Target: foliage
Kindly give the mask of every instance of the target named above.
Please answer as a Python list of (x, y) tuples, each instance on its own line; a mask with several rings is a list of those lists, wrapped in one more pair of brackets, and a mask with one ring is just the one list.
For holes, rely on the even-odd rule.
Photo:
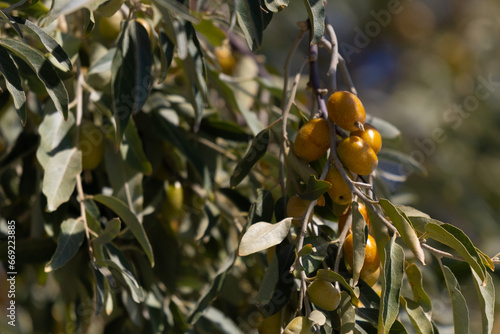
[[(492, 333), (495, 289), (490, 274), (497, 260), (485, 255), (459, 227), (436, 220), (416, 209), (396, 203), (391, 185), (405, 180), (412, 171), (425, 172), (423, 165), (400, 150), (401, 132), (393, 125), (368, 113), (365, 120), (379, 130), (384, 142), (375, 172), (368, 176), (348, 175), (334, 148), (349, 134), (328, 119), (330, 152), (307, 164), (293, 152), (293, 141), (301, 125), (314, 118), (329, 118), (325, 98), (337, 90), (338, 70), (351, 94), (357, 94), (323, 1), (303, 1), (304, 21), (298, 24), (296, 40), (290, 45), (282, 76), (275, 74), (255, 52), (264, 44), (264, 35), (275, 14), (286, 15), (287, 0), (241, 1), (112, 1), (55, 0), (49, 9), (44, 1), (0, 2), (1, 141), (0, 154), (0, 232), (7, 237), (7, 221), (16, 221), (17, 313), (31, 321), (16, 321), (21, 333), (43, 333), (55, 331), (95, 333), (243, 333), (268, 330), (265, 319), (277, 319), (282, 329), (297, 316), (319, 333), (406, 333), (411, 328), (420, 333), (438, 333), (442, 322), (433, 312), (433, 297), (427, 290), (429, 276), (449, 293), (455, 332), (469, 332), (469, 310), (454, 269), (472, 277), (481, 311), (483, 333)], [(313, 280), (329, 281), (341, 291), (339, 308), (328, 312), (309, 302), (306, 290)], [(380, 279), (373, 285), (364, 281), (362, 271), (367, 233), (373, 234), (380, 257)], [(353, 203), (339, 204), (327, 194), (335, 186), (324, 180), (330, 167), (335, 168), (351, 192)], [(304, 217), (287, 217), (287, 199), (297, 194), (309, 203)], [(342, 261), (342, 245), (351, 228), (354, 238), (353, 266), (348, 269)], [(85, 139), (90, 149), (103, 150), (94, 169), (82, 169)], [(85, 121), (97, 125), (100, 131), (83, 136), (79, 133)], [(6, 242), (0, 243), (0, 259), (5, 267), (9, 260)], [(360, 202), (368, 208), (371, 228), (357, 209)], [(297, 52), (303, 39), (307, 39), (307, 57), (301, 60)], [(339, 231), (337, 221), (351, 206), (344, 229)], [(328, 68), (327, 86), (320, 81), (319, 67)], [(307, 64), (309, 89), (300, 85)], [(17, 332), (2, 320), (0, 327), (4, 333)], [(102, 29), (116, 23), (116, 37)], [(327, 63), (317, 56), (326, 53)]]

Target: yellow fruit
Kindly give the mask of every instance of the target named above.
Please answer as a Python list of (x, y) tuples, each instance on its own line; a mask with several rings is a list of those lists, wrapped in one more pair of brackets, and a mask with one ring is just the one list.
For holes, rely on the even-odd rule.
[(296, 137), (294, 144), (294, 152), (297, 157), (309, 162), (316, 160), (325, 154), (330, 147), (330, 137), (328, 124), (325, 119), (317, 118), (304, 124), (300, 129)]
[(217, 60), (220, 66), (221, 66), (222, 72), (226, 74), (231, 75), (234, 69), (236, 62), (236, 60), (232, 53), (231, 46), (228, 44), (223, 45), (223, 46), (215, 48), (214, 52)]
[(306, 317), (302, 316), (300, 316), (293, 319), (292, 320), (285, 328), (283, 334), (312, 334), (314, 333), (311, 328), (312, 325), (310, 320)]
[(374, 271), (370, 272), (370, 271), (363, 272), (360, 276), (361, 279), (370, 286), (374, 286), (377, 281), (380, 275), (380, 267), (379, 267)]
[[(379, 273), (380, 264), (380, 260), (375, 239), (369, 234), (366, 242), (365, 251), (365, 255), (364, 262), (360, 274), (361, 279), (375, 283), (378, 277), (377, 270)], [(346, 238), (343, 245), (343, 252), (346, 264), (349, 270), (352, 270), (353, 262), (353, 235), (349, 234)]]
[(110, 17), (114, 14), (120, 9), (123, 4), (124, 0), (110, 0), (105, 2), (98, 7), (96, 11), (101, 15), (105, 17)]
[(364, 108), (361, 102), (357, 96), (347, 91), (337, 91), (330, 96), (327, 103), (327, 110), (331, 120), (340, 127), (348, 131), (355, 131), (361, 128), (359, 126), (364, 124), (366, 116)]
[(353, 136), (345, 139), (341, 142), (337, 148), (337, 153), (344, 166), (349, 170), (359, 175), (369, 175), (374, 171), (378, 164), (378, 160), (377, 156), (371, 147), (363, 140), (359, 137)]
[(121, 23), (123, 19), (123, 15), (122, 15), (121, 11), (118, 11), (110, 17), (106, 17), (102, 16), (99, 20), (99, 31), (102, 38), (107, 41), (112, 41), (116, 40), (119, 35), (121, 28)]
[(301, 199), (298, 195), (294, 195), (288, 200), (287, 207), (287, 215), (288, 217), (299, 218), (303, 217), (307, 210), (311, 202)]
[(183, 204), (183, 196), (184, 198), (183, 189), (181, 184), (179, 181), (175, 181), (173, 184), (169, 184), (166, 190), (167, 198), (167, 199), (171, 205), (174, 210), (178, 211), (182, 210)]
[[(332, 185), (328, 191), (328, 193), (331, 198), (335, 203), (343, 205), (348, 204), (352, 202), (352, 197), (351, 192), (349, 187), (342, 177), (340, 173), (335, 166), (332, 166), (325, 177), (325, 181), (329, 182)], [(350, 176), (348, 171), (347, 174)]]
[(104, 143), (105, 137), (103, 132), (97, 126), (90, 122), (82, 122), (82, 123), (79, 129), (78, 148), (82, 153), (82, 170), (90, 170), (94, 169), (102, 162), (104, 150)]
[[(366, 208), (364, 204), (358, 202), (358, 210), (362, 215), (368, 227), (369, 230), (370, 228), (370, 221), (368, 213)], [(340, 233), (342, 232), (348, 217), (350, 214), (350, 207), (349, 210), (343, 215), (339, 217), (338, 224), (338, 232)], [(347, 233), (351, 233), (352, 229), (352, 227), (351, 227)]]
[(263, 319), (263, 323), (259, 326), (258, 331), (259, 334), (280, 334), (281, 332), (281, 317), (282, 311), (279, 311), (279, 312), (269, 317)]
[(364, 130), (358, 130), (351, 133), (350, 135), (359, 137), (365, 141), (373, 150), (377, 155), (382, 146), (382, 139), (380, 134), (376, 129), (376, 128), (371, 125), (367, 124), (364, 125)]
[(316, 279), (311, 283), (307, 289), (307, 292), (309, 299), (314, 305), (327, 311), (331, 311), (336, 310), (340, 302), (341, 297), (340, 292), (332, 283), (318, 279)]

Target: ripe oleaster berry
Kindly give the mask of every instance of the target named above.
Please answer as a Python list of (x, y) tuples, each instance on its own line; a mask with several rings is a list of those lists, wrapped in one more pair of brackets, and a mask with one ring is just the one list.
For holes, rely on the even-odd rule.
[(294, 153), (300, 158), (308, 162), (310, 162), (318, 159), (325, 154), (330, 147), (330, 139), (328, 123), (325, 119), (317, 118), (309, 121), (301, 127), (295, 139), (294, 146)]
[(347, 91), (337, 91), (330, 96), (327, 103), (327, 109), (330, 119), (341, 128), (348, 131), (356, 131), (362, 128), (365, 122), (366, 115), (365, 110), (361, 102), (357, 96)]
[(359, 137), (353, 136), (344, 139), (337, 148), (337, 153), (343, 165), (352, 172), (361, 175), (369, 175), (374, 171), (378, 164), (378, 159), (372, 148), (363, 140)]

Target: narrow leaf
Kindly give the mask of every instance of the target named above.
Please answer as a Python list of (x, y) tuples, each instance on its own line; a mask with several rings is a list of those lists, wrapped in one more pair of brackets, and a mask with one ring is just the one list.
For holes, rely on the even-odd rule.
[(117, 139), (121, 140), (122, 136), (126, 129), (131, 115), (139, 111), (142, 107), (147, 99), (152, 81), (152, 70), (153, 58), (151, 44), (149, 37), (145, 28), (139, 22), (133, 21), (124, 23), (117, 47), (117, 51), (112, 63), (112, 79), (113, 108), (117, 129)]
[(57, 248), (49, 263), (45, 267), (45, 272), (50, 272), (64, 266), (69, 260), (75, 256), (83, 242), (85, 237), (84, 228), (84, 224), (82, 220), (68, 219), (61, 224), (61, 231), (58, 237)]
[[(266, 22), (273, 13), (265, 14), (261, 7), (261, 1), (251, 0), (240, 0), (235, 3), (235, 7), (237, 16), (238, 23), (242, 30), (249, 46), (254, 51), (261, 47), (263, 38), (263, 31), (266, 26)], [(267, 18), (263, 17), (267, 14)]]
[(87, 8), (90, 10), (94, 10), (98, 8), (102, 4), (108, 0), (59, 0), (53, 2), (50, 10), (44, 20), (45, 22), (50, 23), (55, 20), (59, 17), (72, 13), (82, 8)]
[(345, 291), (341, 291), (341, 301), (337, 311), (339, 315), (340, 321), (340, 333), (345, 334), (355, 334), (355, 322), (356, 312), (355, 307), (351, 300), (351, 296)]
[(429, 223), (424, 226), (428, 236), (448, 246), (457, 251), (478, 275), (484, 283), (486, 279), (486, 270), (476, 249), (469, 238), (459, 229), (449, 224), (444, 224), (438, 225), (434, 223)]
[(58, 111), (61, 112), (66, 120), (68, 116), (68, 94), (64, 85), (51, 62), (39, 51), (20, 41), (8, 38), (2, 38), (0, 41), (0, 46), (2, 46), (21, 59), (31, 67), (44, 84), (48, 94), (51, 98)]
[(74, 148), (61, 151), (48, 159), (45, 169), (45, 172), (43, 180), (42, 191), (47, 198), (47, 207), (48, 211), (54, 211), (58, 208), (60, 204), (67, 202), (72, 194), (76, 184), (76, 175), (80, 174), (82, 170), (81, 163), (81, 152)]
[(198, 301), (196, 305), (192, 310), (189, 315), (187, 319), (189, 323), (194, 324), (198, 320), (202, 313), (212, 302), (218, 294), (222, 288), (225, 280), (226, 275), (229, 270), (233, 265), (236, 258), (235, 254), (231, 254), (224, 263), (211, 281), (212, 282), (208, 290)]
[(433, 334), (433, 327), (431, 321), (427, 317), (421, 305), (414, 301), (410, 299), (406, 299), (402, 297), (400, 299), (401, 304), (405, 309), (415, 329), (418, 334)]
[(240, 243), (239, 250), (239, 256), (245, 256), (264, 250), (280, 243), (284, 240), (289, 233), (292, 221), (292, 218), (287, 218), (279, 222), (272, 224), (265, 222), (259, 222), (251, 225), (243, 236)]
[(329, 182), (322, 180), (318, 180), (316, 176), (314, 175), (310, 175), (306, 190), (303, 193), (299, 194), (299, 197), (305, 200), (312, 201), (317, 199), (322, 195), (327, 192), (331, 185)]
[(96, 238), (93, 241), (94, 244), (98, 244), (102, 245), (110, 242), (115, 238), (116, 238), (120, 231), (121, 227), (121, 222), (118, 218), (113, 218), (107, 223), (103, 232)]
[(486, 275), (486, 284), (484, 284), (477, 274), (473, 270), (474, 281), (479, 301), (482, 319), (482, 334), (488, 334), (492, 333), (494, 323), (495, 307), (495, 289), (492, 278), (487, 272)]
[(230, 184), (233, 188), (237, 186), (248, 174), (252, 168), (264, 155), (266, 153), (269, 142), (270, 136), (270, 130), (266, 128), (259, 133), (254, 139), (251, 144), (249, 149), (243, 158), (239, 161), (232, 174), (230, 180)]
[(271, 262), (265, 272), (262, 280), (260, 286), (258, 293), (255, 299), (255, 303), (259, 305), (267, 304), (271, 299), (273, 295), (277, 281), (278, 283), (279, 276), (279, 265), (278, 258), (275, 253), (272, 258)]
[(21, 28), (22, 27), (27, 30), (33, 35), (35, 35), (38, 39), (44, 46), (51, 55), (61, 64), (65, 71), (72, 71), (72, 64), (68, 56), (62, 47), (47, 33), (42, 29), (32, 22), (24, 18), (16, 17), (15, 19), (17, 23), (21, 24)]
[(157, 83), (162, 83), (166, 78), (173, 59), (174, 55), (175, 44), (171, 41), (167, 34), (166, 35), (162, 28), (159, 33), (159, 37), (161, 46), (160, 50), (161, 52), (161, 66), (159, 78)]
[(402, 285), (404, 269), (404, 251), (401, 246), (395, 243), (394, 237), (391, 239), (385, 248), (385, 262), (383, 270), (383, 280), (381, 296), (381, 302), (379, 314), (379, 322), (378, 333), (389, 333), (389, 332), (399, 313), (399, 299)]
[(26, 96), (23, 88), (21, 80), (17, 71), (17, 67), (5, 48), (0, 47), (0, 71), (3, 75), (5, 77), (7, 90), (9, 91), (13, 99), (14, 105), (23, 125), (25, 125), (27, 116), (26, 111)]
[(324, 35), (325, 29), (325, 0), (303, 0), (306, 7), (311, 24), (312, 34), (311, 44), (317, 44), (321, 39)]
[(105, 266), (118, 272), (125, 282), (131, 293), (132, 299), (137, 303), (143, 302), (145, 297), (143, 288), (140, 285), (134, 273), (133, 268), (122, 252), (117, 248), (110, 243), (107, 243), (103, 248), (105, 256), (108, 259), (103, 261), (98, 261), (98, 265)]
[(386, 213), (390, 218), (393, 224), (397, 229), (403, 240), (410, 249), (421, 263), (425, 265), (425, 255), (421, 246), (420, 241), (413, 227), (408, 219), (402, 211), (401, 211), (390, 202), (385, 199), (381, 199), (380, 204)]
[(150, 261), (152, 266), (154, 266), (154, 260), (153, 251), (150, 243), (142, 224), (138, 220), (137, 218), (129, 209), (124, 203), (115, 197), (99, 194), (94, 196), (93, 195), (93, 199), (98, 202), (107, 206), (118, 215), (129, 228), (139, 243), (142, 247)]
[(152, 172), (152, 167), (145, 154), (143, 148), (143, 144), (133, 120), (130, 120), (125, 131), (124, 135), (124, 139), (120, 146), (120, 150), (122, 155), (123, 160), (127, 163), (128, 166), (146, 175), (150, 175)]
[(353, 284), (356, 285), (359, 279), (361, 270), (363, 266), (365, 257), (366, 239), (365, 231), (366, 223), (363, 217), (358, 209), (358, 204), (355, 200), (351, 205), (352, 218), (353, 250), (353, 266), (352, 270), (353, 274)]
[(469, 333), (469, 314), (466, 300), (465, 299), (460, 290), (459, 284), (451, 270), (446, 266), (440, 263), (446, 283), (450, 298), (452, 306), (453, 316), (453, 321), (455, 332), (455, 334), (465, 334)]
[(432, 304), (430, 299), (423, 287), (423, 283), (422, 274), (420, 270), (416, 264), (409, 264), (405, 269), (405, 273), (413, 293), (413, 299), (417, 304), (421, 306), (429, 320), (431, 319), (432, 311)]

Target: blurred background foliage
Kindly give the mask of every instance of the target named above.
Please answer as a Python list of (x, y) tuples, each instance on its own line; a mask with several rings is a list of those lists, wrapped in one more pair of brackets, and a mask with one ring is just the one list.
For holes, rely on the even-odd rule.
[[(405, 183), (397, 184), (398, 195), (392, 201), (412, 205), (439, 220), (457, 225), (483, 250), (491, 257), (497, 252), (500, 239), (499, 225), (500, 173), (500, 102), (500, 3), (495, 0), (398, 1), (332, 0), (328, 3), (327, 14), (336, 31), (341, 54), (345, 57), (355, 85), (368, 113), (389, 121), (403, 131), (400, 142), (383, 144), (397, 146), (425, 165), (427, 175), (414, 171)], [(144, 285), (151, 287), (153, 281), (160, 283), (148, 291), (147, 306), (137, 307), (124, 289), (116, 302), (120, 309), (107, 316), (94, 316), (93, 294), (87, 271), (88, 255), (82, 252), (61, 270), (48, 274), (42, 270), (55, 248), (55, 243), (47, 239), (35, 259), (31, 253), (18, 254), (18, 259), (35, 263), (22, 267), (23, 274), (17, 277), (17, 302), (24, 307), (18, 309), (19, 333), (70, 333), (85, 330), (89, 333), (137, 333), (138, 327), (146, 333), (162, 327), (154, 321), (160, 319), (176, 327), (166, 333), (187, 331), (186, 318), (226, 260), (228, 251), (236, 248), (239, 231), (233, 227), (245, 223), (241, 215), (259, 195), (251, 186), (258, 183), (273, 191), (276, 159), (269, 153), (259, 165), (259, 173), (240, 185), (237, 192), (229, 189), (229, 177), (236, 160), (243, 157), (251, 130), (230, 132), (234, 140), (215, 139), (220, 132), (216, 118), (201, 124), (203, 143), (215, 142), (229, 149), (220, 154), (220, 147), (198, 143), (198, 152), (214, 172), (214, 179), (221, 187), (213, 193), (204, 191), (212, 186), (196, 182), (183, 154), (149, 128), (151, 119), (140, 116), (135, 120), (146, 145), (145, 152), (153, 167), (153, 175), (144, 178), (144, 201), (160, 214), (144, 216), (158, 264), (153, 273), (146, 262), (131, 249), (126, 250)], [(251, 332), (262, 320), (253, 302), (262, 279), (266, 258), (259, 254), (237, 260), (227, 275), (220, 295), (192, 329), (192, 333)], [(265, 69), (278, 77), (283, 74), (283, 61), (298, 31), (295, 23), (308, 18), (300, 1), (291, 1), (289, 7), (274, 16), (264, 33), (262, 47), (255, 58), (242, 46), (232, 76), (257, 75)], [(182, 135), (189, 133), (193, 112), (184, 99), (186, 80), (180, 62), (174, 62), (164, 86), (154, 92), (144, 109), (148, 111), (160, 109), (164, 118), (179, 126)], [(20, 223), (17, 231), (20, 238), (44, 235), (44, 226), (29, 223), (25, 213), (29, 204), (12, 203), (2, 216), (14, 215)], [(448, 297), (437, 289), (440, 276), (426, 274), (428, 294), (443, 298), (433, 301), (434, 313), (442, 321), (444, 334), (450, 321)], [(242, 123), (241, 115), (233, 115), (227, 98), (211, 91), (212, 112), (218, 110), (220, 118)], [(11, 111), (2, 115), (0, 130), (15, 139), (22, 130), (16, 114)], [(89, 64), (95, 62), (113, 43), (100, 39), (97, 29), (92, 35), (100, 44), (88, 45)], [(179, 180), (183, 186), (184, 212), (172, 210), (176, 203), (168, 200), (164, 213), (161, 202), (173, 194)], [(221, 84), (214, 73), (220, 70), (210, 45), (206, 54), (211, 84)], [(20, 178), (12, 171), (2, 174), (2, 182), (18, 189)], [(274, 112), (271, 106), (259, 101), (256, 110), (261, 120)], [(320, 62), (325, 83), (329, 55), (320, 48)], [(475, 304), (472, 282), (462, 280), (462, 290)], [(478, 87), (484, 87), (484, 82), (490, 82), (491, 94), (486, 98), (476, 97)], [(105, 179), (101, 170), (96, 181), (85, 185), (90, 194), (100, 190), (95, 184)], [(95, 80), (88, 76), (89, 83), (104, 91), (110, 86), (98, 87), (105, 82), (94, 72)], [(307, 106), (309, 93), (303, 81), (298, 97)], [(22, 181), (22, 187), (34, 186), (38, 171), (29, 174), (36, 178)], [(453, 266), (454, 272), (469, 276), (466, 266)], [(248, 107), (256, 107), (243, 93), (240, 102)], [(75, 202), (65, 206), (65, 213), (75, 214)], [(25, 158), (25, 168), (33, 165), (34, 154)], [(471, 109), (467, 114), (456, 112), (456, 106)], [(256, 90), (256, 82), (247, 82), (245, 89)], [(306, 54), (307, 46), (305, 41), (297, 60)], [(471, 314), (471, 321), (478, 322), (480, 317)], [(495, 282), (500, 283), (498, 275), (494, 273)], [(52, 215), (48, 220), (63, 219)], [(466, 104), (478, 100), (477, 106)], [(162, 100), (165, 95), (170, 96), (167, 102)], [(478, 308), (470, 306), (472, 314)]]

